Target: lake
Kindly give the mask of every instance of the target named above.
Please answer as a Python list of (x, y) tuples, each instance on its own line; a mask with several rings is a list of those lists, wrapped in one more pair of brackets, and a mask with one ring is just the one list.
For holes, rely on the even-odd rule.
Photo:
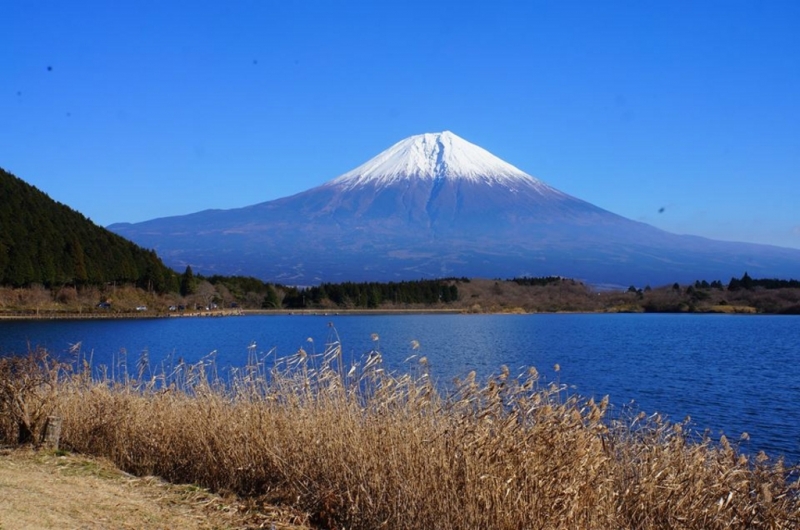
[[(59, 355), (78, 348), (97, 365), (118, 366), (122, 358), (133, 368), (141, 352), (147, 350), (151, 365), (183, 359), (192, 363), (214, 352), (218, 366), (243, 366), (250, 350), (262, 355), (290, 356), (299, 349), (321, 352), (334, 331), (340, 336), (346, 359), (357, 359), (377, 346), (390, 370), (407, 371), (405, 359), (414, 353), (428, 357), (433, 377), (444, 384), (475, 369), (480, 377), (495, 373), (505, 364), (516, 374), (534, 365), (546, 380), (567, 384), (571, 392), (599, 398), (607, 394), (617, 411), (631, 403), (647, 413), (659, 412), (678, 422), (690, 415), (694, 429), (709, 431), (715, 439), (723, 432), (733, 441), (746, 431), (751, 438), (740, 447), (750, 455), (762, 449), (772, 456), (784, 455), (789, 463), (800, 463), (800, 316), (778, 316), (662, 314), (539, 314), (535, 315), (476, 315), (264, 316), (112, 320), (0, 321), (0, 354), (27, 351), (28, 347), (42, 346)], [(412, 351), (411, 340), (420, 342), (420, 351)]]

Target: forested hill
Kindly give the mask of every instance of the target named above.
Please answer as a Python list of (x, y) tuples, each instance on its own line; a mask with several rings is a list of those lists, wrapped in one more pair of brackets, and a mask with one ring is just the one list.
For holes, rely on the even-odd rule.
[(98, 285), (110, 282), (134, 283), (139, 287), (160, 292), (178, 291), (177, 274), (162, 263), (154, 251), (144, 249), (118, 235), (96, 225), (83, 215), (60, 203), (5, 170), (0, 169), (0, 285), (25, 286), (36, 284), (51, 286), (64, 284), (83, 285)]

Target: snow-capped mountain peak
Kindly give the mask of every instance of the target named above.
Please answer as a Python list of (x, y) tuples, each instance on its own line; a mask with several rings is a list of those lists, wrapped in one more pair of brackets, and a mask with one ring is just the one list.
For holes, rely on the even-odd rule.
[(520, 185), (547, 186), (543, 183), (480, 147), (465, 140), (449, 131), (437, 133), (427, 133), (409, 137), (395, 144), (360, 166), (331, 181), (330, 184), (350, 189), (367, 184), (371, 184), (381, 188), (411, 179), (432, 180), (468, 180), (477, 183), (498, 184), (512, 188)]

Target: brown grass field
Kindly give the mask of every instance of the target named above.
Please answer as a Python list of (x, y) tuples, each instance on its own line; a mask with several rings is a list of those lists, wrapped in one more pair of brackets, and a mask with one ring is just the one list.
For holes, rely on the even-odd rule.
[(680, 424), (665, 423), (658, 415), (611, 419), (606, 400), (596, 402), (568, 394), (563, 385), (541, 382), (534, 368), (518, 376), (504, 368), (489, 381), (477, 381), (473, 373), (446, 391), (433, 387), (425, 358), (410, 358), (408, 373), (397, 375), (384, 371), (376, 337), (376, 349), (356, 367), (341, 364), (341, 344), (334, 340), (321, 355), (311, 355), (304, 351), (266, 366), (255, 359), (226, 382), (216, 378), (214, 364), (179, 365), (173, 372), (151, 376), (143, 360), (135, 373), (116, 379), (91, 377), (89, 369), (72, 370), (51, 360), (44, 351), (0, 361), (0, 442), (39, 441), (49, 415), (62, 417), (61, 447), (77, 454), (102, 457), (136, 478), (157, 476), (173, 484), (189, 484), (234, 498), (252, 507), (251, 518), (266, 506), (278, 505), (309, 517), (309, 524), (318, 528), (345, 529), (791, 529), (800, 527), (800, 500), (795, 473), (763, 455), (741, 456), (728, 440), (693, 439)]
[(28, 448), (0, 450), (0, 528), (7, 530), (81, 529), (88, 530), (163, 528), (173, 530), (218, 530), (250, 528), (274, 528), (278, 530), (300, 530), (310, 528), (302, 523), (304, 516), (288, 510), (253, 506), (232, 496), (223, 497), (193, 485), (174, 485), (154, 477), (135, 477), (121, 471), (105, 459), (45, 450), (33, 451)]

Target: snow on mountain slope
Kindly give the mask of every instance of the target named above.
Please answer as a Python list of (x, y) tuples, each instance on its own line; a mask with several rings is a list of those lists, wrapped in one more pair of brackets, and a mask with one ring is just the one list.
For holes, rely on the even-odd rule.
[(400, 141), (363, 164), (328, 183), (348, 191), (368, 183), (378, 189), (411, 180), (447, 181), (466, 181), (477, 184), (499, 185), (511, 189), (521, 186), (538, 188), (542, 193), (556, 192), (552, 188), (480, 147), (469, 142), (449, 131), (438, 133), (429, 133), (413, 136)]

